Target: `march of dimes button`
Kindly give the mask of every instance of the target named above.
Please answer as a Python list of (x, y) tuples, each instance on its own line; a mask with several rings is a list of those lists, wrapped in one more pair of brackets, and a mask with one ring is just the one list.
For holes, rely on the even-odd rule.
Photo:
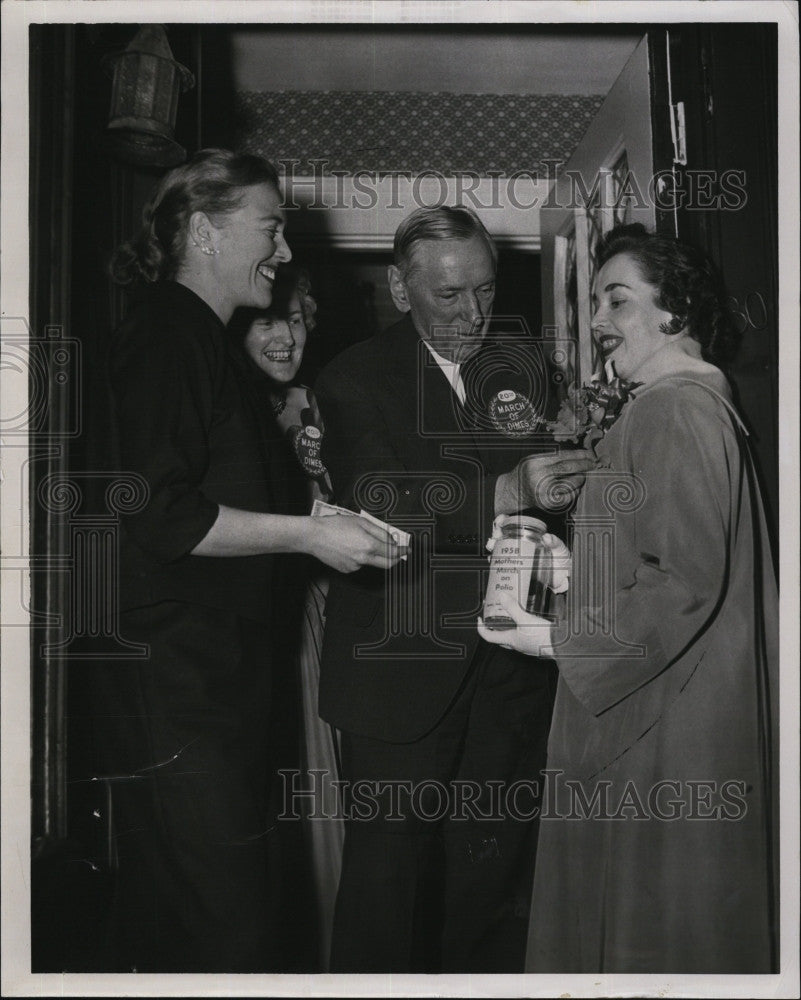
[(529, 435), (535, 431), (540, 421), (530, 400), (522, 394), (512, 389), (498, 391), (491, 399), (488, 406), (489, 417), (495, 429), (506, 436), (519, 437)]

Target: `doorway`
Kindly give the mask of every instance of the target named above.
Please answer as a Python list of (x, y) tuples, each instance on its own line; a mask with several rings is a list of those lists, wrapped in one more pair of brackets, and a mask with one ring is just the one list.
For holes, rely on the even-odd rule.
[[(293, 247), (295, 265), (308, 269), (311, 279), (312, 293), (318, 305), (317, 326), (309, 338), (300, 377), (305, 384), (312, 385), (319, 371), (342, 350), (389, 327), (401, 318), (392, 301), (387, 282), (387, 268), (393, 261), (392, 253), (387, 250), (347, 250), (328, 244), (300, 244)], [(542, 310), (540, 291), (540, 258), (539, 253), (501, 246), (499, 250), (495, 301), (493, 312), (495, 317), (522, 318), (532, 337), (540, 337)]]

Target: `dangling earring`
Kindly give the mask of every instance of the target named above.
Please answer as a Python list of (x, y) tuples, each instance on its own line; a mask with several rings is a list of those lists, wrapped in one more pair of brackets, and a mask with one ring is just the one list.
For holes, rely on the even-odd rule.
[(674, 315), (669, 321), (661, 323), (659, 326), (659, 331), (666, 335), (676, 335), (686, 326), (687, 318), (685, 317)]
[(203, 254), (210, 255), (216, 255), (220, 253), (219, 249), (209, 247), (201, 244), (194, 240), (193, 241), (194, 245), (200, 249)]

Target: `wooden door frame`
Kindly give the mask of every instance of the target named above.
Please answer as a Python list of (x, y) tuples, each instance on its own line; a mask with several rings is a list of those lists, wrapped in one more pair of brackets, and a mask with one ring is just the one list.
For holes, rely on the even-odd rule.
[[(683, 102), (685, 109), (687, 163), (676, 166), (678, 189), (687, 195), (674, 214), (677, 236), (703, 248), (721, 271), (734, 323), (743, 333), (743, 344), (729, 374), (737, 396), (747, 382), (751, 387), (737, 401), (750, 430), (766, 504), (774, 556), (778, 557), (778, 508), (780, 497), (778, 461), (779, 367), (778, 144), (778, 24), (772, 22), (747, 24), (681, 24), (670, 28), (670, 60), (674, 102)], [(693, 178), (704, 176), (712, 178), (712, 193), (722, 191), (724, 171), (741, 166), (744, 182), (742, 203), (732, 210), (719, 210), (693, 203)], [(758, 398), (755, 392), (758, 378), (763, 382), (767, 399)], [(759, 306), (750, 315), (749, 296)], [(757, 267), (744, 265), (751, 254)]]
[[(66, 836), (66, 679), (63, 660), (45, 651), (59, 640), (68, 599), (67, 577), (54, 566), (51, 555), (65, 552), (68, 545), (66, 523), (37, 501), (41, 483), (66, 475), (69, 466), (68, 397), (57, 389), (56, 373), (49, 369), (51, 346), (75, 347), (70, 339), (73, 157), (75, 126), (74, 80), (75, 72), (75, 28), (71, 25), (32, 27), (30, 53), (30, 356), (41, 348), (45, 368), (31, 367), (30, 399), (44, 391), (47, 399), (45, 424), (29, 429), (29, 479), (32, 563), (38, 554), (44, 554), (42, 571), (31, 573), (31, 719), (32, 838), (35, 845)], [(33, 384), (43, 371), (45, 384)]]
[[(597, 192), (599, 197), (602, 229), (606, 232), (612, 225), (608, 180), (623, 148), (629, 153), (629, 173), (644, 197), (635, 196), (629, 220), (654, 228), (656, 220), (653, 204), (647, 194), (655, 165), (652, 119), (652, 53), (658, 31), (648, 31), (635, 50), (587, 130), (579, 146), (560, 172), (541, 211), (543, 317), (554, 317), (557, 338), (572, 347), (567, 353), (575, 359), (566, 381), (587, 382), (592, 373), (593, 359), (590, 330), (590, 292), (592, 279), (587, 228), (589, 210)], [(577, 330), (567, 329), (566, 321), (567, 311), (563, 302), (565, 275), (559, 268), (566, 265), (566, 240), (571, 232), (575, 235), (577, 299)], [(641, 123), (641, 134), (633, 145), (626, 125), (633, 118)]]

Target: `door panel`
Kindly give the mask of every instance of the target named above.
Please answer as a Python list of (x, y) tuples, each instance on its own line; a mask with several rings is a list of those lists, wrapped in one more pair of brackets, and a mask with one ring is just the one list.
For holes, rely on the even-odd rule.
[(682, 25), (671, 29), (671, 70), (674, 98), (685, 106), (687, 164), (677, 167), (681, 203), (676, 212), (677, 235), (704, 248), (719, 267), (729, 294), (730, 316), (743, 338), (730, 374), (739, 407), (747, 423), (760, 471), (775, 543), (779, 505), (778, 446), (778, 315), (777, 24), (721, 24), (717, 25)]
[(593, 252), (599, 235), (618, 222), (636, 221), (658, 231), (672, 233), (704, 249), (723, 273), (732, 320), (742, 334), (741, 350), (729, 372), (737, 402), (749, 428), (763, 487), (775, 546), (779, 503), (778, 450), (777, 28), (775, 24), (678, 24), (649, 30), (625, 67), (579, 145), (554, 184), (541, 214), (543, 323), (555, 325), (559, 337), (575, 343), (575, 359), (568, 362), (565, 381), (587, 381), (599, 365), (591, 344), (589, 292), (594, 271)]
[(600, 236), (620, 222), (640, 222), (652, 229), (655, 223), (653, 200), (649, 196), (649, 185), (655, 172), (650, 72), (649, 35), (645, 36), (630, 58), (569, 161), (561, 171), (541, 212), (543, 322), (555, 325), (558, 338), (575, 341), (576, 353), (565, 381), (587, 382), (599, 364), (590, 337), (591, 289), (595, 269), (595, 249)]

